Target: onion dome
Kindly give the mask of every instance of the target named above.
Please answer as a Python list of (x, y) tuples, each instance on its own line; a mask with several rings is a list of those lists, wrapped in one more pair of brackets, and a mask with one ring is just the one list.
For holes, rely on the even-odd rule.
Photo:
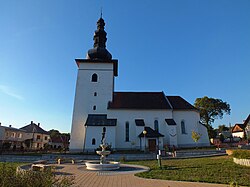
[(95, 31), (93, 41), (94, 39), (94, 45), (92, 49), (88, 50), (87, 57), (87, 59), (96, 60), (111, 60), (112, 58), (112, 56), (106, 48), (106, 44), (107, 38), (106, 36), (107, 34), (104, 29), (105, 23), (101, 16), (101, 18), (97, 21), (97, 30)]

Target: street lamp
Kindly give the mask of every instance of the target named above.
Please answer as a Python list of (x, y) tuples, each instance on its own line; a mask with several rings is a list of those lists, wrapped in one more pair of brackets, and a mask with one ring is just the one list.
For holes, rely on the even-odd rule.
[(146, 152), (146, 137), (147, 131), (145, 130), (143, 130), (144, 140), (144, 152)]

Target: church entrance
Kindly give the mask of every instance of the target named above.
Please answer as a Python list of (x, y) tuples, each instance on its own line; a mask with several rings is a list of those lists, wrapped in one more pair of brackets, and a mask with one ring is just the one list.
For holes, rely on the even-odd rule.
[(150, 152), (155, 152), (156, 150), (156, 139), (148, 139), (148, 147)]

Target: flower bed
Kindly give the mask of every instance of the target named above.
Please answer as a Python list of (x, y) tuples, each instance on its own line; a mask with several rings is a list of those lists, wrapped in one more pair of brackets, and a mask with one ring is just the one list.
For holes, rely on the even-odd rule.
[(233, 158), (233, 161), (237, 164), (241, 165), (248, 166), (250, 167), (250, 159), (243, 159)]
[(236, 164), (238, 164), (246, 166), (250, 166), (250, 151), (248, 150), (234, 150), (232, 156), (234, 157), (233, 160)]

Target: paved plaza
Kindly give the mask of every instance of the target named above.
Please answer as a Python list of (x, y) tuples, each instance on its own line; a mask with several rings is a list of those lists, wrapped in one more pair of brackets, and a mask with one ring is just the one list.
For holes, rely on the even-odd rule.
[(228, 187), (229, 185), (214, 184), (202, 183), (189, 182), (169, 181), (165, 180), (147, 179), (136, 177), (133, 172), (129, 171), (127, 173), (121, 172), (122, 173), (117, 172), (113, 172), (105, 171), (101, 172), (89, 171), (84, 168), (84, 165), (80, 165), (74, 164), (76, 165), (68, 164), (61, 164), (63, 165), (58, 165), (57, 170), (58, 173), (64, 175), (75, 176), (75, 182), (74, 186), (85, 187)]

